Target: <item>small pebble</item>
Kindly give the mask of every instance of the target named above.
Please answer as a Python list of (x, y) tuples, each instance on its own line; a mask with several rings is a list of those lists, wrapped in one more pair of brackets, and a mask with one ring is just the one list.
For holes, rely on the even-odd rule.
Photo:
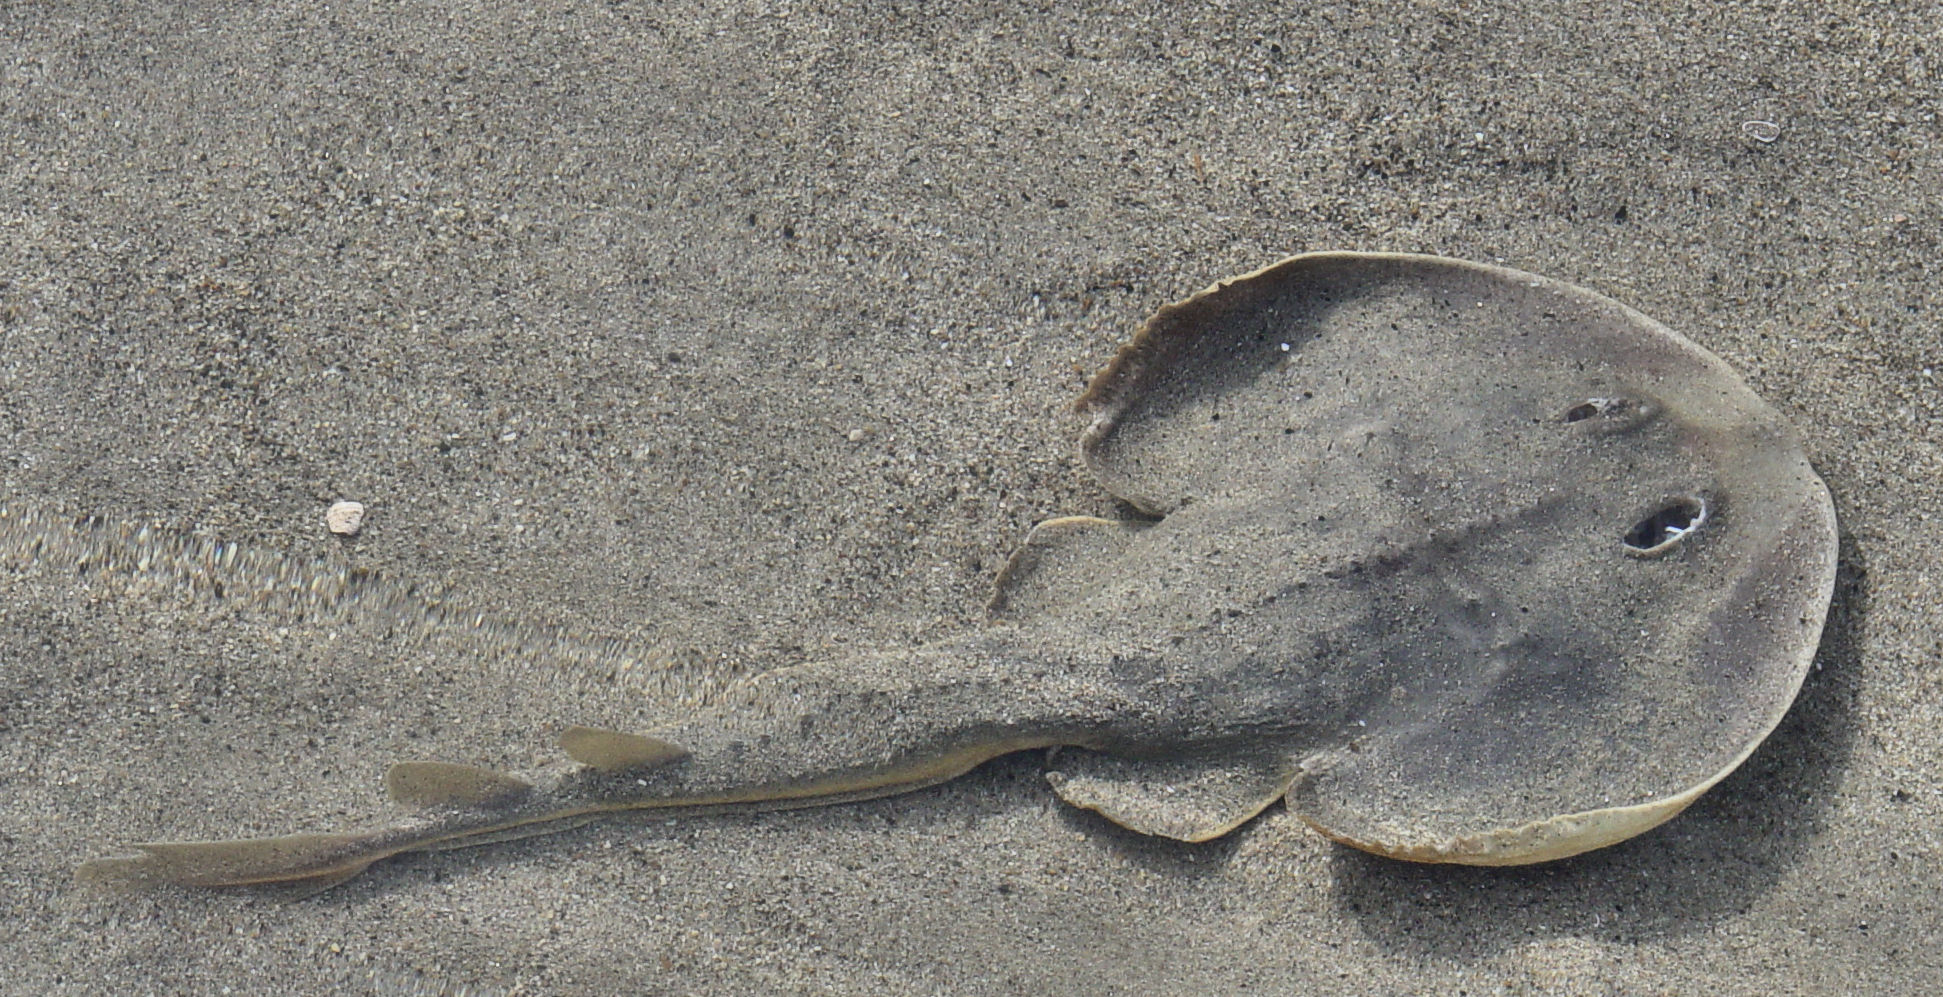
[(341, 501), (331, 505), (326, 514), (326, 525), (332, 533), (345, 536), (354, 535), (359, 531), (364, 513), (364, 507), (361, 503), (350, 501)]

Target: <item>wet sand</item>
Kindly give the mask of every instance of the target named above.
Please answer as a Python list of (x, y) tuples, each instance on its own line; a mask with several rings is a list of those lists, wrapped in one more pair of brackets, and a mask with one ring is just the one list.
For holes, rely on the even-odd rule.
[[(1943, 986), (1939, 483), (1943, 478), (1936, 287), (1943, 183), (1933, 11), (1640, 9), (1621, 27), (1592, 5), (1382, 4), (1196, 12), (1008, 6), (277, 3), (254, 9), (82, 2), (0, 8), (0, 431), (7, 517), (0, 521), (0, 872), (14, 994), (1920, 993)], [(1631, 842), (1566, 862), (1508, 871), (1402, 865), (1329, 845), (1281, 808), (1205, 846), (1147, 840), (1058, 803), (1028, 753), (919, 794), (807, 812), (605, 822), (556, 837), (402, 859), (299, 904), (242, 893), (104, 895), (71, 882), (72, 864), (132, 841), (336, 828), (383, 815), (383, 767), (413, 757), (522, 768), (558, 758), (550, 740), (566, 722), (643, 727), (749, 673), (868, 649), (904, 647), (978, 625), (991, 575), (1036, 520), (1117, 508), (1077, 467), (1068, 402), (1154, 307), (1299, 250), (1413, 250), (1502, 263), (1578, 283), (1632, 304), (1719, 354), (1800, 427), (1842, 519), (1842, 573), (1822, 652), (1794, 710), (1748, 764), (1676, 821)], [(328, 535), (323, 510), (343, 498), (370, 510), (355, 540)], [(76, 550), (166, 553), (78, 571)]]

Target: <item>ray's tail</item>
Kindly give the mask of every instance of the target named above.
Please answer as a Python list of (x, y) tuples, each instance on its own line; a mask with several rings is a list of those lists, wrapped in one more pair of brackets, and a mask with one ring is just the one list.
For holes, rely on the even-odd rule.
[(413, 809), (394, 823), (366, 830), (251, 839), (136, 844), (136, 853), (91, 860), (76, 870), (83, 881), (138, 886), (218, 887), (289, 883), (298, 893), (328, 888), (395, 854), (469, 846), (557, 831), (621, 810), (674, 809), (695, 813), (796, 808), (880, 797), (948, 780), (1001, 753), (1091, 740), (1068, 729), (1074, 696), (1063, 685), (1025, 672), (1001, 649), (970, 643), (778, 670), (752, 680), (707, 712), (649, 735), (574, 726), (558, 742), (574, 765), (532, 773), (533, 780), (473, 766), (434, 762), (394, 764), (384, 779), (391, 799)]
[[(390, 799), (420, 811), (395, 825), (360, 832), (308, 833), (251, 839), (138, 843), (133, 854), (106, 857), (83, 862), (74, 873), (81, 882), (123, 887), (223, 887), (289, 884), (299, 896), (326, 889), (357, 875), (376, 862), (401, 853), (462, 847), (556, 831), (585, 822), (587, 817), (548, 809), (534, 784), (515, 776), (473, 766), (438, 762), (406, 762), (391, 766), (384, 779)], [(647, 768), (679, 758), (679, 749), (643, 736), (575, 727), (561, 739), (582, 763)]]
[(86, 861), (76, 869), (76, 878), (84, 882), (113, 886), (142, 887), (162, 886), (215, 887), (289, 883), (322, 890), (357, 875), (374, 862), (398, 850), (378, 847), (385, 831), (359, 833), (323, 833), (222, 841), (164, 842), (135, 844), (139, 854), (107, 857)]

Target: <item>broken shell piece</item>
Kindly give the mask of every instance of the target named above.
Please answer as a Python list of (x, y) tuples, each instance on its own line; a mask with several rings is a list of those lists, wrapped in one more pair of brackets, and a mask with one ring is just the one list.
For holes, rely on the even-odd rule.
[(363, 504), (352, 501), (341, 501), (332, 505), (326, 512), (326, 525), (331, 532), (338, 535), (349, 536), (357, 534), (360, 529), (365, 510)]

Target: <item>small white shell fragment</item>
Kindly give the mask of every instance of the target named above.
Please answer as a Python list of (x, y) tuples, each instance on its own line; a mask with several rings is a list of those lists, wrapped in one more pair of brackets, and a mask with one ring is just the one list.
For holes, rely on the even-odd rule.
[(338, 501), (327, 510), (325, 521), (328, 528), (332, 533), (345, 536), (354, 535), (359, 531), (365, 510), (363, 504), (353, 501)]

